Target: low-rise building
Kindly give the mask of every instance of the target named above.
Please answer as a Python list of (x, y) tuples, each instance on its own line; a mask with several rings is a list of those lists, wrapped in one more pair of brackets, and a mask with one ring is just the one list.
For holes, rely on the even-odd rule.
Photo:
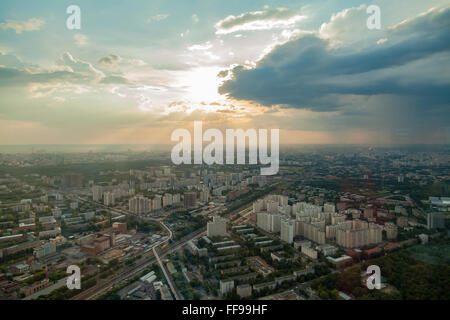
[(331, 262), (337, 269), (345, 267), (350, 265), (354, 262), (353, 261), (352, 257), (345, 255), (342, 256), (337, 258), (329, 257), (327, 257), (327, 260)]
[(236, 291), (238, 295), (242, 298), (249, 297), (252, 295), (252, 286), (248, 284), (244, 284), (236, 287)]
[(26, 297), (31, 295), (41, 290), (50, 286), (51, 282), (46, 278), (39, 282), (39, 283), (31, 285), (32, 286), (27, 286), (21, 289), (20, 292)]
[(278, 284), (274, 281), (270, 282), (267, 282), (259, 284), (253, 285), (253, 291), (258, 292), (262, 290), (267, 288), (270, 289), (275, 289), (277, 285)]
[(33, 255), (38, 259), (40, 259), (47, 256), (52, 254), (56, 252), (56, 244), (54, 243), (48, 243), (34, 250)]
[(234, 280), (230, 280), (228, 279), (226, 280), (220, 280), (220, 291), (223, 296), (234, 289)]
[(428, 235), (424, 234), (421, 234), (418, 236), (422, 244), (424, 244), (428, 243), (428, 239), (429, 239)]
[(316, 250), (310, 247), (306, 246), (302, 246), (301, 249), (302, 254), (303, 254), (312, 259), (315, 260), (318, 258), (318, 254)]

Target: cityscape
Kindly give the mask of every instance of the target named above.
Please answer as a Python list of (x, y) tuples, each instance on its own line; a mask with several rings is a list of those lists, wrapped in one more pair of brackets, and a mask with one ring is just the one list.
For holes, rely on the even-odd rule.
[[(448, 184), (450, 155), (447, 147), (400, 148), (356, 147), (323, 147), (288, 148), (281, 153), (279, 174), (261, 177), (258, 166), (246, 165), (220, 166), (194, 165), (176, 166), (151, 152), (134, 151), (111, 153), (94, 152), (52, 154), (43, 150), (20, 154), (2, 154), (0, 161), (1, 237), (1, 298), (9, 299), (222, 300), (260, 299), (265, 300), (448, 299), (449, 271), (449, 211)], [(366, 285), (368, 265), (380, 265), (382, 277), (380, 290), (369, 290)], [(73, 290), (67, 288), (67, 268), (74, 265), (81, 269), (81, 288)], [(412, 279), (401, 278), (401, 273), (407, 273)]]
[(52, 1), (1, 1), (0, 6), (0, 302), (36, 303), (43, 306), (48, 301), (121, 301), (145, 308), (183, 317), (278, 316), (279, 311), (293, 306), (294, 313), (306, 306), (343, 315), (339, 307), (371, 301), (402, 300), (410, 303), (401, 310), (419, 308), (410, 301), (450, 301), (450, 4), (448, 0), (348, 0), (282, 0), (222, 1), (218, 0)]

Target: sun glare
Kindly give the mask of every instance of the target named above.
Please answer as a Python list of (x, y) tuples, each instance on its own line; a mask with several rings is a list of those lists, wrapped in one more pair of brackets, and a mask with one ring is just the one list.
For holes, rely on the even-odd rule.
[(218, 93), (218, 89), (220, 85), (222, 80), (219, 78), (217, 76), (221, 69), (218, 67), (205, 67), (203, 68), (197, 68), (186, 72), (181, 80), (182, 85), (186, 87), (187, 94), (187, 98), (197, 103), (204, 102), (209, 103), (214, 102), (218, 102), (226, 99)]

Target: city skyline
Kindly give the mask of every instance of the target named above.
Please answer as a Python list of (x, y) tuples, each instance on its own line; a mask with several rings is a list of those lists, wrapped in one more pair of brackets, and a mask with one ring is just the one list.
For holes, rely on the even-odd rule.
[[(34, 3), (19, 1), (0, 4), (0, 95), (2, 99), (0, 110), (0, 145), (25, 144), (170, 144), (170, 133), (177, 128), (192, 128), (193, 121), (203, 121), (209, 128), (280, 128), (280, 144), (372, 144), (376, 145), (419, 144), (448, 144), (450, 135), (448, 123), (449, 61), (449, 4), (444, 0), (396, 2), (381, 1), (254, 1), (250, 3), (197, 0), (193, 2), (135, 1), (131, 4), (118, 1), (102, 2), (78, 1), (81, 12), (81, 30), (68, 30), (66, 9), (73, 3), (65, 1), (49, 1)], [(366, 25), (369, 14), (365, 11), (372, 3), (381, 9), (381, 30), (369, 30)]]

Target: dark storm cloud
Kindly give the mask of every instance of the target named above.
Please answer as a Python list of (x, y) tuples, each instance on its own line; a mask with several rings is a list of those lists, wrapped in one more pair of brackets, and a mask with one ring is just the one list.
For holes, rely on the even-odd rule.
[[(394, 39), (386, 44), (352, 50), (348, 48), (330, 49), (329, 42), (314, 35), (307, 35), (277, 47), (258, 64), (256, 68), (249, 70), (237, 66), (233, 71), (234, 79), (227, 81), (220, 89), (220, 93), (227, 93), (236, 99), (251, 100), (266, 105), (283, 105), (296, 108), (306, 108), (316, 111), (326, 111), (337, 110), (343, 105), (339, 96), (344, 95), (391, 95), (419, 97), (421, 101), (430, 101), (422, 98), (429, 97), (438, 107), (447, 102), (450, 90), (449, 62), (450, 38), (450, 8), (432, 10), (413, 19), (409, 19), (390, 29), (386, 34)], [(422, 107), (433, 108), (430, 103)]]

